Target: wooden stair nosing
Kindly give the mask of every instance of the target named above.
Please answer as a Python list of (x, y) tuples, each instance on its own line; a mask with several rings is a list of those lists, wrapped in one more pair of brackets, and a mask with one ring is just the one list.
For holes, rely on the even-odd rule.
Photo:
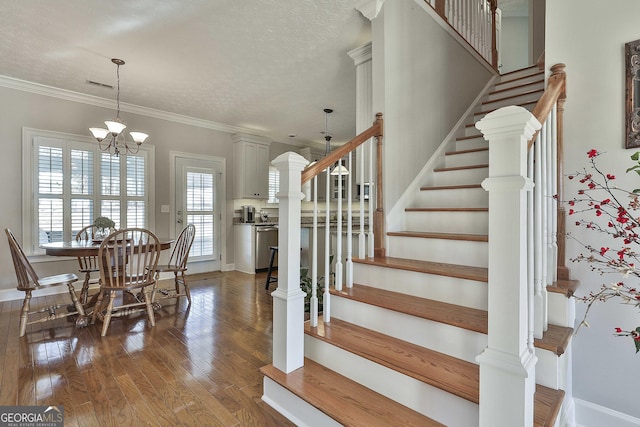
[(317, 327), (311, 327), (309, 322), (305, 322), (305, 332), (309, 335), (376, 363), (477, 404), (479, 400), (479, 365), (469, 362), (359, 326), (333, 318), (330, 323), (324, 323), (320, 315)]
[(478, 165), (470, 165), (464, 166), (450, 167), (436, 168), (435, 167), (434, 172), (441, 172), (454, 171), (461, 170), (478, 169), (487, 168), (490, 166), (487, 164), (480, 164)]
[(555, 425), (555, 422), (561, 408), (565, 393), (563, 390), (556, 390), (540, 385), (536, 385), (536, 391), (534, 397), (534, 427), (551, 427)]
[(451, 233), (422, 232), (414, 231), (397, 231), (395, 232), (387, 232), (388, 236), (408, 237), (421, 238), (428, 238), (450, 240), (477, 241), (475, 242), (488, 242), (488, 235), (473, 234)]
[(286, 374), (272, 365), (263, 366), (259, 372), (335, 420), (345, 426), (422, 426), (435, 427), (444, 425), (436, 421), (355, 382), (305, 357), (304, 366)]
[(535, 347), (547, 350), (552, 352), (558, 356), (562, 355), (566, 350), (573, 335), (573, 328), (560, 326), (549, 324), (547, 331), (545, 331), (542, 338), (534, 340)]
[(502, 84), (509, 83), (515, 81), (520, 80), (534, 76), (540, 75), (544, 75), (545, 71), (538, 68), (537, 65), (535, 65), (528, 67), (506, 73), (500, 75), (501, 78), (527, 70), (531, 70), (534, 68), (538, 69), (530, 73), (531, 74), (526, 74), (522, 76), (511, 78), (497, 82), (493, 85), (497, 86)]
[(490, 147), (482, 147), (478, 148), (463, 150), (446, 152), (444, 156), (449, 156), (465, 154), (479, 152), (488, 151)]
[(416, 272), (456, 278), (475, 281), (484, 282), (488, 282), (488, 269), (484, 267), (467, 266), (436, 262), (415, 260), (403, 258), (387, 257), (377, 257), (375, 258), (353, 259), (353, 262), (363, 264), (382, 267)]
[(478, 189), (482, 188), (481, 184), (464, 184), (462, 185), (439, 186), (428, 186), (422, 187), (421, 186), (420, 191), (447, 190), (464, 189)]
[(330, 294), (342, 297), (356, 301), (421, 318), (484, 334), (488, 332), (488, 320), (487, 311), (465, 307), (443, 302), (390, 291), (385, 289), (375, 288), (355, 283), (352, 288), (343, 288), (340, 292), (331, 287)]
[(405, 212), (488, 212), (488, 208), (480, 208), (458, 207), (412, 207), (410, 208), (405, 208)]
[(539, 90), (534, 90), (526, 91), (511, 96), (507, 96), (502, 98), (498, 98), (491, 100), (483, 101), (480, 105), (485, 105), (497, 102), (505, 101), (506, 100), (519, 97), (528, 95), (532, 95), (538, 93), (542, 94), (544, 91), (544, 89), (537, 89)]
[(560, 293), (566, 295), (567, 297), (571, 297), (579, 286), (580, 282), (577, 280), (573, 280), (559, 279), (551, 285), (546, 286), (549, 292)]

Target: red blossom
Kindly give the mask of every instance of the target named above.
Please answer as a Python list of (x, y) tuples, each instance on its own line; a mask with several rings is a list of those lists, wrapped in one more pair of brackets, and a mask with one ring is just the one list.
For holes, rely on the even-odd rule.
[(603, 205), (609, 204), (612, 201), (608, 198), (604, 200), (600, 203)]
[(601, 216), (602, 214), (603, 213), (599, 210), (596, 210), (596, 216)]
[(574, 206), (575, 204), (576, 203), (572, 200), (573, 201), (569, 201), (568, 203), (570, 206)]
[(600, 255), (602, 256), (606, 255), (604, 254), (610, 249), (607, 247), (601, 247), (600, 251)]
[(592, 182), (591, 181), (588, 185), (589, 188), (591, 189), (595, 189), (596, 185)]
[(598, 154), (597, 150), (593, 149), (592, 149), (587, 153), (589, 158), (593, 158), (597, 156)]
[(617, 327), (615, 329), (616, 333), (621, 333), (623, 332), (621, 328)]
[(613, 180), (615, 179), (615, 175), (609, 174), (606, 175), (606, 176), (608, 180)]
[(579, 190), (578, 193), (580, 195), (584, 195), (584, 190)]
[(576, 212), (572, 209), (570, 209), (568, 214), (571, 215), (572, 215)]

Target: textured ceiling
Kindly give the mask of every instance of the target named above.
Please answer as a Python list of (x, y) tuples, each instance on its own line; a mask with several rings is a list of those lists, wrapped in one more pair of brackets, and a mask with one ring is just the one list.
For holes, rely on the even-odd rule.
[(292, 140), (287, 135), (295, 133), (298, 143), (321, 142), (324, 128), (324, 107), (334, 108), (330, 128), (336, 141), (346, 141), (355, 134), (355, 67), (347, 52), (370, 41), (370, 22), (353, 8), (363, 0), (107, 0), (0, 0), (0, 75), (111, 99), (115, 99), (115, 91), (87, 84), (89, 80), (115, 85), (115, 67), (109, 60), (114, 57), (125, 59), (126, 65), (120, 68), (121, 102), (128, 103), (247, 129), (279, 141)]

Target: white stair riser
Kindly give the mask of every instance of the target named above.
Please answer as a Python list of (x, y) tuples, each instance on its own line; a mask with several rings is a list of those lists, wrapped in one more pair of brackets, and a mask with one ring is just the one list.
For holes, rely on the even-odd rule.
[(496, 109), (507, 106), (525, 104), (523, 103), (535, 102), (539, 99), (542, 94), (542, 92), (538, 93), (530, 94), (525, 94), (504, 99), (487, 103), (483, 103), (480, 108), (481, 110)]
[(473, 124), (470, 126), (465, 125), (465, 131), (464, 136), (478, 136), (482, 138), (484, 138), (483, 137), (480, 131), (475, 127), (475, 122), (476, 124), (478, 120), (473, 120), (472, 116), (467, 124)]
[(488, 192), (480, 187), (475, 188), (464, 188), (433, 190), (423, 190), (418, 192), (415, 202), (415, 207), (481, 207), (485, 208), (488, 207)]
[(418, 345), (470, 362), (475, 364), (475, 358), (487, 345), (487, 335), (445, 324), (370, 305), (331, 294), (331, 316), (336, 318)]
[(420, 381), (313, 337), (305, 334), (305, 356), (387, 397), (448, 426), (457, 426), (464, 427), (472, 425), (478, 425), (478, 405)]
[[(474, 114), (473, 119), (474, 122), (477, 122), (484, 118), (488, 113), (489, 113), (494, 111), (499, 108), (492, 105), (485, 109), (480, 110), (485, 112), (479, 112)], [(524, 104), (524, 102), (522, 105), (518, 105), (529, 111), (532, 111), (535, 105), (535, 103), (528, 103)], [(511, 103), (506, 105), (515, 105)]]
[(539, 70), (530, 69), (528, 70), (523, 70), (517, 73), (512, 73), (501, 76), (496, 83), (495, 88), (498, 89), (502, 89), (508, 87), (517, 86), (526, 83), (539, 80), (544, 78), (544, 73), (540, 73)]
[(434, 173), (434, 186), (458, 185), (473, 184), (481, 184), (488, 176), (488, 167), (479, 168), (445, 171), (439, 171)]
[(535, 351), (538, 361), (536, 365), (536, 383), (553, 389), (561, 389), (566, 390), (566, 381), (568, 370), (568, 357), (566, 353), (559, 356), (553, 352), (545, 349), (536, 348)]
[(407, 231), (437, 232), (448, 233), (488, 234), (488, 212), (465, 212), (439, 211), (437, 212), (405, 212), (405, 218)]
[(517, 95), (523, 92), (538, 91), (544, 91), (544, 81), (539, 81), (535, 83), (528, 84), (522, 87), (514, 85), (506, 87), (497, 88), (495, 92), (489, 93), (484, 101), (492, 101), (494, 100), (512, 96)]
[(471, 149), (484, 148), (488, 148), (488, 141), (485, 140), (483, 136), (479, 134), (479, 132), (476, 128), (474, 133), (473, 133), (476, 137), (472, 139), (457, 140), (454, 145), (456, 146), (452, 149), (459, 151)]
[(298, 426), (313, 427), (341, 427), (342, 425), (302, 399), (279, 384), (267, 377), (264, 377), (263, 384), (263, 393), (262, 400), (284, 416)]
[(488, 246), (487, 242), (480, 242), (457, 240), (406, 237), (402, 236), (389, 236), (389, 256), (403, 258), (463, 265), (483, 267), (488, 267)]
[(412, 271), (362, 264), (354, 262), (354, 282), (364, 284), (368, 286), (414, 296), (487, 311), (488, 298), (487, 294), (488, 290), (486, 282), (477, 281)]
[(555, 325), (567, 327), (573, 327), (575, 318), (575, 303), (574, 299), (566, 297), (564, 294), (552, 292), (548, 292), (548, 322)]
[(482, 164), (489, 164), (489, 153), (488, 149), (483, 151), (477, 151), (465, 153), (451, 154), (445, 155), (445, 163), (446, 167), (456, 167), (473, 165)]

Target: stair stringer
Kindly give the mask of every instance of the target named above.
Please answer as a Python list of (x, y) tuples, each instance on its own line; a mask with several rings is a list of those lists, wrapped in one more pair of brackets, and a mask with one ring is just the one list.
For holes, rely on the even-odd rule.
[(420, 187), (430, 183), (435, 168), (444, 165), (445, 158), (445, 154), (449, 149), (455, 145), (456, 137), (464, 133), (465, 125), (474, 115), (478, 107), (494, 85), (499, 76), (495, 76), (490, 79), (482, 90), (446, 136), (443, 141), (403, 193), (393, 207), (387, 210), (386, 225), (388, 231), (400, 231), (405, 229), (405, 208), (412, 206), (420, 190)]

